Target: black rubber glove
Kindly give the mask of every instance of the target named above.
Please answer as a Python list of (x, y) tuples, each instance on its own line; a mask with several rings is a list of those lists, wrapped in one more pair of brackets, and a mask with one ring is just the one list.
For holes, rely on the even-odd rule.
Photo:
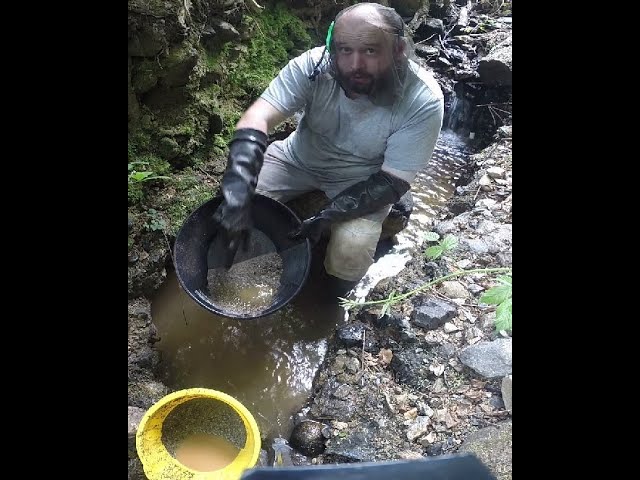
[(223, 201), (214, 214), (213, 219), (218, 225), (225, 257), (225, 268), (230, 268), (238, 248), (242, 243), (245, 250), (248, 244), (248, 235), (251, 228), (251, 202), (257, 183), (259, 173), (262, 167), (264, 154), (267, 146), (267, 135), (259, 130), (246, 128), (236, 130), (230, 143), (227, 167), (222, 179), (221, 186)]
[(328, 229), (333, 222), (348, 220), (361, 217), (374, 212), (385, 206), (394, 204), (409, 190), (410, 186), (408, 182), (385, 172), (381, 171), (370, 176), (367, 180), (357, 183), (346, 189), (329, 202), (318, 214), (302, 222), (301, 227), (289, 234), (290, 238), (295, 239), (309, 238), (313, 243), (317, 243), (324, 231)]

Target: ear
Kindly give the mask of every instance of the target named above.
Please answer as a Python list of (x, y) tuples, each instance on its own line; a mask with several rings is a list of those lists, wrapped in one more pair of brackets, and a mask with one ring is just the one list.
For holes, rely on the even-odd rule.
[(406, 46), (405, 44), (400, 37), (397, 37), (396, 40), (394, 48), (394, 55), (396, 56), (400, 56), (405, 53)]

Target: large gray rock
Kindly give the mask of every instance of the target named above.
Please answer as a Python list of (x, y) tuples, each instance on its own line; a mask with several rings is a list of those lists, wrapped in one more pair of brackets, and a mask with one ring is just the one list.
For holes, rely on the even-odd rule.
[(512, 420), (504, 421), (493, 426), (484, 428), (469, 435), (458, 450), (459, 453), (472, 453), (494, 473), (499, 480), (512, 480)]
[(460, 361), (480, 375), (489, 378), (501, 377), (512, 373), (512, 338), (501, 338), (490, 342), (481, 342), (467, 347), (460, 352), (459, 357)]
[(488, 85), (512, 86), (512, 40), (510, 36), (493, 48), (488, 55), (481, 59), (478, 65), (478, 71), (481, 81)]

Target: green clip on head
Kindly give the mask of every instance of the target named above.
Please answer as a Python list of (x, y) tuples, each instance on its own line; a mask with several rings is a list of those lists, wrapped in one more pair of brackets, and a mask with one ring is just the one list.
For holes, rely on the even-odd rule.
[(329, 26), (327, 35), (326, 40), (326, 48), (329, 52), (330, 51), (330, 47), (335, 20), (334, 22), (333, 20)]

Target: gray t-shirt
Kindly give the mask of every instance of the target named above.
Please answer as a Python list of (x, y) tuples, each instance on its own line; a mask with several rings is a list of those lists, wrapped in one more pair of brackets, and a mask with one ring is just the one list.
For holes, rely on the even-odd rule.
[(291, 60), (270, 84), (261, 97), (289, 118), (300, 110), (305, 111), (296, 130), (284, 141), (283, 149), (289, 161), (297, 163), (326, 183), (343, 183), (350, 180), (354, 183), (365, 179), (382, 168), (410, 181), (429, 161), (442, 125), (444, 103), (442, 91), (432, 75), (414, 62), (410, 61), (401, 97), (389, 105), (376, 105), (364, 96), (354, 99), (349, 99), (335, 80), (329, 74), (320, 74), (313, 82), (308, 78), (323, 52), (323, 47), (316, 47)]

